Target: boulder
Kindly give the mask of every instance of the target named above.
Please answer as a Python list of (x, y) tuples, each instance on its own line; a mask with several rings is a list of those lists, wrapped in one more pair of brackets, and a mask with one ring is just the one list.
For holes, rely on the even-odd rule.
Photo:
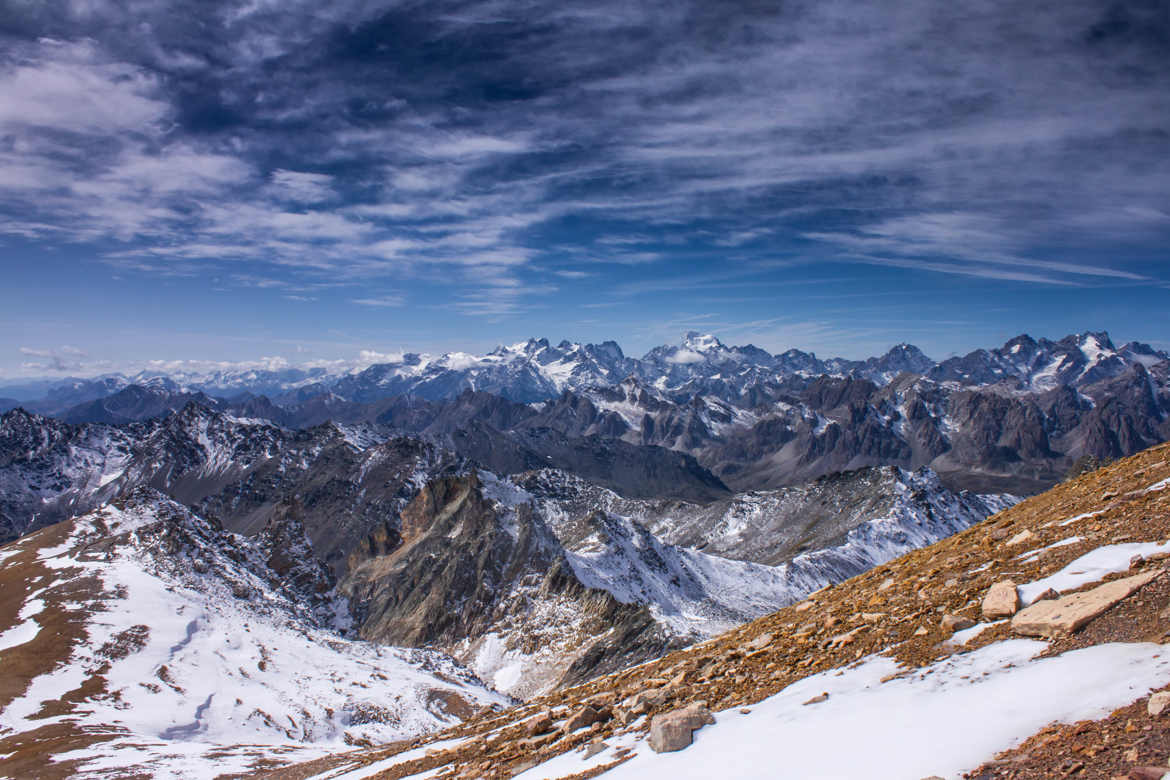
[(1012, 620), (1012, 628), (1016, 633), (1027, 636), (1051, 637), (1074, 632), (1161, 574), (1161, 571), (1154, 571), (1106, 583), (1091, 590), (1062, 597), (1058, 599), (1040, 601), (1017, 613)]
[(746, 644), (746, 648), (749, 652), (763, 649), (769, 646), (773, 639), (773, 635), (770, 633), (765, 633), (758, 636)]
[(1170, 692), (1165, 691), (1152, 694), (1147, 703), (1147, 712), (1152, 717), (1158, 717), (1170, 707)]
[(534, 716), (525, 722), (525, 731), (527, 735), (531, 737), (547, 733), (553, 730), (553, 719), (551, 711), (545, 711)]
[(1006, 546), (1016, 546), (1034, 541), (1037, 537), (1031, 530), (1023, 530), (1014, 536), (1006, 542)]
[(943, 630), (952, 633), (973, 627), (975, 625), (975, 621), (965, 617), (947, 614), (941, 619), (940, 623)]
[(1163, 780), (1170, 771), (1167, 767), (1143, 766), (1139, 766), (1130, 770), (1127, 777), (1131, 780)]
[(994, 620), (1010, 617), (1016, 614), (1019, 608), (1020, 602), (1016, 584), (1010, 580), (1003, 580), (991, 586), (984, 598), (982, 604), (982, 613), (985, 619)]
[(568, 719), (563, 730), (568, 733), (591, 726), (595, 723), (602, 723), (608, 721), (612, 718), (612, 713), (609, 709), (604, 707), (598, 708), (587, 704), (578, 710)]
[(681, 750), (692, 744), (694, 731), (705, 725), (715, 724), (715, 719), (705, 705), (697, 702), (688, 706), (657, 715), (652, 719), (647, 741), (652, 750), (658, 753), (671, 752)]
[(651, 709), (660, 707), (668, 700), (672, 692), (669, 688), (664, 687), (647, 691), (643, 691), (633, 695), (623, 703), (623, 707), (633, 716), (641, 715)]

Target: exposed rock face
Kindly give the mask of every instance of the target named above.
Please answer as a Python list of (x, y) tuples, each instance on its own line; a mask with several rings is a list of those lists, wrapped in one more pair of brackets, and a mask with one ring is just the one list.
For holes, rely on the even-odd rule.
[(703, 505), (688, 502), (631, 500), (559, 471), (542, 470), (517, 477), (518, 484), (552, 509), (557, 512), (556, 532), (570, 545), (592, 532), (587, 519), (597, 509), (632, 518), (666, 542), (733, 559), (776, 565), (789, 561), (800, 554), (841, 544), (855, 531), (875, 538), (881, 534), (858, 531), (863, 526), (879, 519), (883, 527), (909, 537), (919, 533), (949, 535), (1011, 505), (1016, 499), (1010, 496), (955, 493), (942, 486), (937, 476), (927, 470), (913, 474), (897, 468), (871, 468), (819, 478), (810, 484), (770, 491), (756, 491)]
[(985, 619), (995, 620), (1014, 616), (1019, 608), (1020, 601), (1016, 583), (1010, 580), (1004, 580), (993, 584), (985, 596), (982, 603), (982, 613)]
[(693, 741), (693, 732), (707, 725), (715, 724), (715, 720), (709, 710), (702, 704), (696, 703), (672, 711), (654, 716), (651, 722), (647, 743), (655, 752), (661, 753), (681, 750), (691, 745)]
[(445, 648), (512, 694), (529, 695), (558, 682), (577, 680), (658, 653), (672, 644), (643, 606), (619, 603), (609, 593), (584, 587), (574, 574), (557, 540), (527, 503), (499, 510), (498, 505), (486, 498), (477, 473), (431, 481), (402, 512), (401, 545), (387, 554), (357, 560), (341, 586), (353, 603), (364, 638), (388, 643)]
[(1012, 619), (1012, 630), (1026, 636), (1052, 637), (1077, 631), (1105, 611), (1165, 572), (1157, 570), (1110, 582), (1084, 592), (1068, 595), (1055, 600), (1040, 601), (1018, 612)]
[(286, 497), (296, 496), (299, 517), (318, 557), (337, 574), (344, 573), (348, 554), (398, 512), (429, 477), (456, 470), (462, 464), (453, 454), (415, 439), (395, 438), (379, 443), (355, 440), (354, 432), (331, 424), (296, 432), (253, 421), (243, 421), (192, 404), (164, 419), (121, 426), (73, 425), (15, 410), (0, 417), (0, 542), (88, 510), (138, 486), (149, 486), (218, 520), (229, 530), (246, 534), (260, 533), (280, 511)]
[[(703, 639), (916, 546), (964, 528), (991, 511), (977, 499), (955, 499), (931, 477), (911, 477), (895, 470), (865, 478), (826, 479), (813, 493), (824, 496), (859, 481), (873, 494), (861, 502), (839, 495), (838, 504), (859, 507), (851, 519), (874, 523), (873, 533), (840, 524), (825, 528), (798, 516), (808, 502), (793, 501), (790, 513), (775, 517), (771, 497), (748, 497), (754, 516), (777, 521), (746, 535), (720, 526), (738, 504), (720, 504), (713, 513), (699, 504), (628, 499), (560, 472), (543, 470), (516, 481), (538, 489), (533, 495), (494, 477), (486, 487), (466, 461), (429, 443), (407, 438), (382, 439), (368, 428), (330, 424), (295, 432), (190, 406), (165, 419), (126, 426), (73, 426), (15, 411), (0, 426), (15, 455), (0, 465), (0, 479), (14, 486), (0, 501), (30, 519), (34, 505), (63, 513), (146, 483), (181, 500), (230, 531), (254, 535), (269, 564), (291, 587), (322, 594), (339, 580), (350, 595), (363, 636), (388, 642), (447, 648), (508, 691), (537, 691), (561, 680), (582, 680), (685, 642)], [(675, 523), (695, 541), (723, 554), (738, 548), (734, 536), (764, 551), (771, 535), (773, 562), (836, 539), (842, 548), (782, 571), (664, 543), (649, 528), (668, 531)], [(884, 490), (897, 492), (895, 518), (865, 518), (866, 508), (881, 505)], [(512, 408), (497, 398), (493, 413), (502, 423), (512, 418)], [(467, 395), (462, 400), (476, 408), (484, 399)], [(627, 517), (601, 508), (636, 509)], [(652, 448), (684, 462), (681, 453)], [(670, 468), (655, 479), (676, 480)], [(599, 504), (582, 518), (577, 508)], [(615, 471), (637, 473), (613, 461)]]

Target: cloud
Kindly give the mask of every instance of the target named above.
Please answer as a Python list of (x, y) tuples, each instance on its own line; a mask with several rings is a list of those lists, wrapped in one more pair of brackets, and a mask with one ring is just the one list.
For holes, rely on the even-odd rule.
[(89, 355), (84, 351), (76, 347), (66, 345), (58, 348), (45, 349), (41, 348), (19, 347), (19, 353), (27, 357), (41, 359), (39, 360), (24, 361), (23, 368), (27, 371), (41, 371), (57, 373), (74, 372), (80, 371), (85, 369)]
[(277, 170), (271, 175), (272, 185), (277, 197), (281, 199), (302, 203), (317, 203), (334, 199), (337, 195), (332, 187), (333, 177), (325, 174), (312, 173), (299, 171)]
[(168, 102), (159, 98), (160, 80), (147, 70), (108, 58), (89, 40), (75, 43), (43, 40), (35, 47), (19, 47), (0, 66), (0, 128), (8, 132), (22, 132), (34, 128), (48, 128), (55, 132), (89, 133), (126, 132), (158, 132), (172, 111)]
[(706, 358), (701, 354), (692, 350), (682, 349), (678, 349), (674, 354), (667, 358), (667, 362), (677, 364), (689, 364), (703, 362)]
[(405, 298), (400, 295), (385, 295), (383, 296), (352, 299), (351, 303), (363, 306), (387, 308), (388, 307), (401, 307), (405, 302)]
[(1107, 10), (1088, 0), (1026, 7), (998, 0), (971, 8), (912, 0), (906, 3), (741, 4), (728, 7), (688, 0), (666, 7), (637, 3), (359, 3), (255, 2), (121, 7), (48, 1), (15, 9), (0, 64), (0, 233), (48, 245), (87, 244), (120, 269), (142, 274), (223, 275), (233, 266), (295, 282), (440, 279), (462, 311), (495, 317), (518, 313), (540, 296), (477, 289), (484, 274), (522, 279), (532, 267), (592, 262), (598, 274), (631, 279), (641, 264), (688, 272), (694, 259), (735, 263), (779, 256), (1013, 281), (1092, 286), (1166, 278), (1166, 269), (1134, 269), (1114, 249), (1164, 247), (1170, 228), (1164, 204), (1170, 199), (1170, 83), (1166, 21), (1141, 9)]

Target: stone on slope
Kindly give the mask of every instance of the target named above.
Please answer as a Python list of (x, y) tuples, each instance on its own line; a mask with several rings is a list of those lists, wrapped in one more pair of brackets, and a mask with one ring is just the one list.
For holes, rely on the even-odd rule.
[(1091, 590), (1062, 597), (1058, 599), (1038, 602), (1017, 613), (1012, 620), (1012, 630), (1021, 635), (1049, 637), (1074, 632), (1163, 573), (1159, 570), (1109, 582)]
[(1014, 616), (1018, 610), (1020, 602), (1016, 584), (1011, 580), (1003, 580), (994, 584), (988, 591), (982, 603), (982, 613), (985, 619), (994, 620)]
[(951, 614), (945, 614), (940, 622), (941, 627), (946, 631), (951, 633), (973, 627), (976, 622), (968, 618)]
[(565, 733), (570, 733), (579, 729), (591, 726), (595, 723), (602, 723), (612, 719), (612, 713), (607, 707), (597, 708), (587, 705), (578, 710), (567, 722), (564, 727)]
[(693, 703), (688, 706), (655, 716), (651, 722), (647, 743), (656, 753), (671, 752), (681, 750), (692, 744), (694, 731), (705, 725), (715, 724), (715, 719), (705, 705), (700, 703)]
[(1006, 542), (1006, 546), (1016, 546), (1022, 544), (1031, 542), (1036, 539), (1036, 534), (1027, 529), (1020, 532)]
[(553, 730), (553, 719), (551, 711), (545, 711), (534, 716), (527, 721), (525, 725), (526, 733), (530, 736), (537, 736), (548, 733)]
[(770, 633), (763, 633), (747, 643), (746, 648), (749, 652), (763, 649), (769, 646), (773, 640), (773, 635)]
[(1147, 703), (1147, 712), (1152, 717), (1159, 717), (1170, 705), (1170, 692), (1164, 691), (1152, 694)]

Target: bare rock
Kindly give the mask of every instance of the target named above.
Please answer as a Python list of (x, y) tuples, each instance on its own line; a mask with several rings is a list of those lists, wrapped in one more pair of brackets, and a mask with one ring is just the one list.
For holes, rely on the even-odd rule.
[(1010, 617), (1016, 614), (1020, 605), (1020, 601), (1016, 584), (1011, 580), (1003, 580), (991, 586), (984, 598), (982, 604), (982, 613), (985, 619), (993, 620)]
[(1150, 766), (1142, 766), (1133, 768), (1129, 771), (1128, 776), (1129, 780), (1163, 780), (1170, 772), (1170, 768)]
[(773, 640), (773, 635), (770, 633), (765, 633), (758, 636), (746, 644), (746, 649), (749, 651), (754, 651), (763, 649), (769, 646)]
[(545, 711), (534, 716), (525, 723), (525, 731), (527, 735), (531, 737), (547, 733), (553, 730), (553, 719), (551, 711)]
[(945, 614), (941, 619), (940, 624), (944, 631), (952, 633), (973, 627), (975, 625), (975, 621), (965, 617), (949, 614)]
[(829, 639), (824, 642), (824, 647), (829, 650), (847, 646), (853, 643), (858, 635), (865, 630), (865, 626), (860, 626), (850, 631), (838, 635)]
[(1031, 542), (1037, 538), (1035, 533), (1030, 530), (1023, 530), (1014, 536), (1006, 542), (1006, 546), (1015, 546)]
[(1047, 600), (1035, 603), (1015, 615), (1012, 620), (1012, 628), (1016, 633), (1028, 636), (1051, 637), (1076, 631), (1107, 610), (1161, 574), (1161, 571), (1153, 571), (1103, 584), (1091, 590), (1062, 597), (1056, 600)]
[(656, 753), (671, 752), (681, 750), (692, 744), (694, 731), (705, 725), (715, 724), (715, 719), (705, 705), (698, 702), (685, 707), (657, 715), (652, 719), (647, 742)]
[(565, 724), (564, 729), (567, 734), (579, 729), (589, 727), (596, 723), (604, 723), (612, 718), (612, 712), (607, 708), (603, 707), (599, 709), (593, 706), (587, 705), (582, 707), (573, 714)]
[(1170, 707), (1170, 692), (1159, 692), (1151, 695), (1147, 703), (1147, 712), (1152, 717), (1158, 717)]
[(583, 760), (586, 760), (605, 751), (610, 746), (603, 741), (595, 741), (588, 744), (583, 755)]
[(661, 707), (672, 695), (671, 689), (663, 687), (651, 690), (643, 691), (633, 695), (623, 703), (623, 707), (633, 717), (644, 714), (651, 709)]
[(586, 698), (582, 703), (596, 707), (607, 706), (614, 704), (618, 695), (612, 691), (603, 691)]
[(1060, 596), (1059, 592), (1052, 588), (1048, 588), (1037, 596), (1033, 603), (1039, 601), (1060, 599)]
[(813, 697), (803, 703), (804, 706), (821, 703), (829, 699), (829, 692), (823, 692), (823, 693)]

